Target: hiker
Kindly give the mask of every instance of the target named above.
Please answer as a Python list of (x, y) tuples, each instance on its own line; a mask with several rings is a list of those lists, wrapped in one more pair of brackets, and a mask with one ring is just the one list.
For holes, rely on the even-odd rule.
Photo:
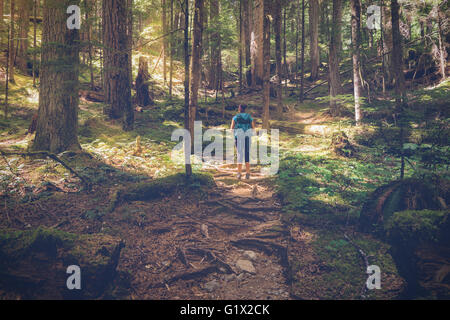
[(250, 179), (250, 151), (251, 137), (254, 131), (247, 131), (255, 128), (255, 124), (252, 117), (246, 112), (247, 106), (245, 105), (239, 105), (238, 109), (239, 113), (233, 117), (231, 125), (231, 129), (234, 130), (235, 142), (237, 153), (238, 173), (236, 178), (241, 179), (242, 173), (242, 167), (245, 159), (246, 173), (246, 179)]

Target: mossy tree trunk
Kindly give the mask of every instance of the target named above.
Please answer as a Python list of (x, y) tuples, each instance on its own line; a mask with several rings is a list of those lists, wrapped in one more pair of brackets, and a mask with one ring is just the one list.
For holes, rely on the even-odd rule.
[(80, 149), (77, 134), (78, 125), (77, 118), (78, 114), (79, 64), (79, 30), (68, 30), (66, 22), (67, 17), (66, 10), (69, 5), (78, 5), (80, 1), (60, 0), (45, 0), (43, 10), (42, 51), (40, 73), (40, 88), (38, 116), (36, 134), (32, 149), (59, 153), (71, 149)]

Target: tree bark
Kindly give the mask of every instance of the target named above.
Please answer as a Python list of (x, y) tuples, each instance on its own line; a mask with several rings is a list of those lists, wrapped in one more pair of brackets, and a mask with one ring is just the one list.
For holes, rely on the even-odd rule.
[(336, 116), (339, 112), (338, 105), (336, 101), (336, 97), (341, 93), (341, 83), (339, 71), (341, 40), (341, 32), (342, 10), (342, 0), (333, 0), (333, 5), (332, 24), (330, 41), (329, 58), (329, 63), (330, 105), (331, 113)]
[(282, 22), (282, 9), (281, 0), (276, 0), (274, 10), (274, 24), (275, 42), (276, 62), (277, 84), (276, 93), (277, 91), (277, 115), (281, 117), (283, 109), (282, 96), (282, 81), (281, 83), (282, 75), (282, 51), (281, 44)]
[(360, 61), (360, 50), (361, 36), (360, 32), (361, 18), (361, 7), (360, 0), (351, 0), (351, 19), (352, 41), (352, 51), (353, 73), (354, 98), (355, 102), (355, 120), (358, 126), (362, 118), (361, 107), (361, 79), (360, 74), (361, 70)]
[(263, 23), (262, 42), (262, 49), (263, 74), (263, 129), (269, 129), (270, 125), (270, 15), (271, 11), (270, 4), (270, 0), (262, 0), (262, 18)]
[(203, 26), (203, 20), (204, 0), (195, 0), (194, 7), (194, 19), (193, 32), (192, 55), (190, 77), (190, 95), (189, 108), (190, 128), (191, 136), (193, 139), (194, 120), (195, 122), (198, 105), (198, 93), (201, 77), (201, 56), (202, 48)]
[(147, 59), (142, 55), (139, 59), (139, 65), (138, 74), (136, 80), (136, 103), (140, 106), (144, 107), (153, 104), (153, 100), (151, 98), (149, 90), (149, 86), (148, 82), (150, 79), (150, 75), (148, 69), (148, 63)]
[(220, 12), (218, 0), (210, 0), (210, 20), (209, 20), (211, 32), (210, 43), (211, 50), (210, 59), (211, 60), (210, 71), (209, 83), (210, 89), (213, 89), (217, 91), (220, 89), (221, 59), (221, 38), (219, 30), (220, 29), (219, 22), (219, 12)]
[(9, 82), (11, 83), (15, 83), (14, 74), (15, 56), (16, 54), (14, 42), (15, 34), (15, 22), (14, 24), (15, 16), (15, 0), (10, 0), (10, 34), (9, 57)]
[(134, 115), (131, 102), (130, 74), (129, 65), (129, 46), (127, 34), (127, 24), (122, 22), (127, 20), (127, 4), (126, 0), (103, 0), (103, 35), (104, 77), (104, 93), (106, 102), (109, 106), (104, 110), (110, 119), (123, 119), (123, 129), (127, 131), (133, 129)]
[[(167, 81), (167, 47), (168, 47), (167, 43), (167, 39), (168, 38), (164, 37), (162, 43), (163, 41), (163, 80), (165, 85)], [(165, 35), (167, 34), (167, 4), (166, 0), (161, 0), (162, 12), (162, 34)]]
[(319, 52), (319, 27), (320, 9), (319, 0), (310, 0), (309, 11), (309, 17), (310, 39), (310, 51), (311, 71), (311, 75), (310, 79), (313, 81), (317, 80), (319, 76), (320, 55)]
[[(190, 80), (190, 76), (189, 72), (190, 70), (189, 47), (189, 0), (184, 0), (184, 62), (185, 66), (184, 81), (185, 101), (184, 99), (184, 128), (190, 131)], [(191, 164), (186, 161), (190, 158), (191, 149), (185, 148), (185, 164), (186, 176), (189, 177), (192, 175), (192, 168)]]
[(255, 0), (253, 3), (252, 15), (253, 15), (252, 23), (251, 36), (251, 58), (252, 88), (262, 84), (264, 75), (264, 19), (264, 0)]
[(304, 75), (305, 69), (304, 65), (305, 47), (305, 2), (306, 1), (302, 0), (302, 28), (301, 49), (301, 65), (300, 86), (300, 101), (302, 104), (304, 97)]
[(44, 0), (42, 42), (42, 60), (40, 70), (40, 90), (38, 115), (35, 139), (32, 146), (32, 150), (45, 151), (53, 153), (58, 153), (68, 150), (80, 149), (77, 134), (78, 125), (77, 118), (78, 114), (79, 64), (79, 30), (68, 30), (66, 22), (66, 10), (69, 5), (78, 5), (80, 0)]
[(242, 16), (243, 40), (245, 63), (246, 86), (251, 86), (251, 56), (250, 45), (251, 41), (250, 24), (250, 8), (251, 2), (248, 0), (242, 0)]
[(27, 67), (28, 59), (28, 38), (30, 17), (32, 6), (31, 0), (19, 0), (19, 36), (17, 58), (17, 65), (19, 69), (22, 73), (27, 74), (28, 72), (28, 65)]
[(0, 0), (0, 20), (1, 20), (0, 22), (3, 22), (4, 14), (4, 0)]

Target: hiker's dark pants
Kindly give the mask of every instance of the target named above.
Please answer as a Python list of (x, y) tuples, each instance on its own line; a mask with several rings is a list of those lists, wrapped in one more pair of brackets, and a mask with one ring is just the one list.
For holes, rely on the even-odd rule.
[(240, 164), (244, 163), (244, 156), (245, 158), (245, 163), (249, 163), (250, 161), (250, 146), (251, 142), (250, 137), (246, 136), (245, 139), (245, 143), (241, 143), (240, 147), (238, 144), (238, 139), (239, 138), (235, 137), (235, 143), (237, 151), (237, 163)]

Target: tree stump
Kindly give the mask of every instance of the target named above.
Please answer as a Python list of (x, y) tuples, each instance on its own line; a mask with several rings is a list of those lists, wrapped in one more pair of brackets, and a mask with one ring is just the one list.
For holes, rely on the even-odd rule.
[(136, 102), (139, 106), (144, 107), (155, 104), (154, 103), (149, 90), (149, 81), (151, 77), (148, 70), (148, 62), (145, 57), (141, 56), (139, 59), (139, 65), (138, 74), (136, 80)]

